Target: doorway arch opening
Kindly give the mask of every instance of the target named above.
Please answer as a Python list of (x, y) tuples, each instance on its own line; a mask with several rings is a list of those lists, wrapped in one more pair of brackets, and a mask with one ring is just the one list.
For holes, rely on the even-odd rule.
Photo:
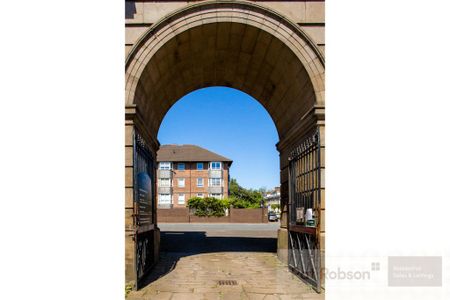
[(209, 87), (194, 91), (184, 96), (173, 105), (164, 117), (158, 132), (158, 140), (161, 145), (196, 145), (213, 152), (224, 156), (233, 160), (230, 176), (236, 179), (243, 187), (251, 189), (272, 188), (279, 185), (279, 165), (278, 158), (279, 154), (275, 146), (279, 142), (278, 133), (271, 117), (260, 103), (247, 94), (232, 88), (222, 87)]

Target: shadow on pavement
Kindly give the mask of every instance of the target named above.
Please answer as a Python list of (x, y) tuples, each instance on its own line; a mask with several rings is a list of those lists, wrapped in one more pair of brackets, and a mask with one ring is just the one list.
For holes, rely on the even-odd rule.
[(208, 237), (204, 231), (188, 232), (174, 231), (161, 232), (161, 248), (160, 259), (148, 276), (143, 282), (143, 287), (172, 271), (176, 266), (179, 259), (183, 257), (205, 253), (218, 252), (277, 252), (277, 238), (257, 237)]

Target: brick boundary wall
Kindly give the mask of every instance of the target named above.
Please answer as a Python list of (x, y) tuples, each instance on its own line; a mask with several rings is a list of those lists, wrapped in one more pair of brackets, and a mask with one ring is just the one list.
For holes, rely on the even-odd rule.
[(188, 223), (189, 221), (189, 212), (188, 208), (173, 208), (171, 209), (158, 209), (157, 212), (157, 219), (159, 223)]
[(267, 208), (251, 209), (241, 209), (231, 208), (230, 211), (231, 220), (229, 221), (232, 223), (267, 223), (268, 221), (268, 217)]
[(268, 213), (267, 208), (246, 209), (242, 209), (230, 208), (228, 216), (220, 217), (200, 217), (193, 215), (189, 215), (189, 208), (174, 208), (170, 209), (157, 209), (158, 222), (161, 223), (268, 223)]
[(191, 215), (189, 221), (191, 223), (230, 223), (230, 216), (218, 217), (200, 217), (193, 215)]

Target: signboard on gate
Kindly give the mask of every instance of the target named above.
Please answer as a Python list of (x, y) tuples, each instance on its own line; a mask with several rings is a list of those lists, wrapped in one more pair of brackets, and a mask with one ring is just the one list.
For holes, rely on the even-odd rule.
[(137, 185), (138, 191), (136, 199), (138, 211), (137, 216), (138, 214), (138, 221), (137, 219), (139, 225), (152, 224), (152, 207), (153, 199), (151, 179), (149, 175), (145, 172), (142, 172), (137, 175)]

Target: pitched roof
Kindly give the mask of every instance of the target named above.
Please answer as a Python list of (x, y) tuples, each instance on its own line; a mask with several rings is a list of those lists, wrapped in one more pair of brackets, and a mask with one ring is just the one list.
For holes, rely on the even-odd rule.
[(232, 163), (231, 159), (225, 157), (195, 145), (162, 145), (157, 153), (157, 161), (170, 161), (174, 162), (178, 161), (195, 162), (216, 161), (227, 162)]

